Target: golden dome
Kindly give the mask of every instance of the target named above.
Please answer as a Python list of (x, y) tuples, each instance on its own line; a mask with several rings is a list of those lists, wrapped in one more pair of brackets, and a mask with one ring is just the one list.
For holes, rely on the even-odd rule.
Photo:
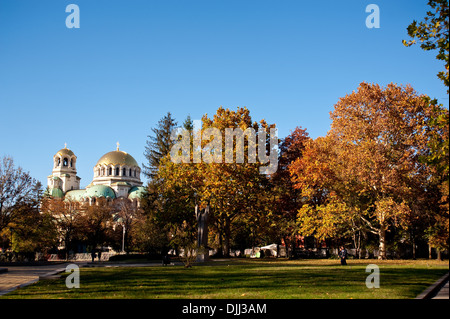
[(69, 149), (65, 148), (60, 150), (55, 154), (62, 156), (66, 155), (72, 157), (70, 156), (75, 156), (73, 152)]
[(117, 150), (107, 153), (100, 158), (95, 166), (102, 165), (124, 166), (129, 166), (133, 167), (135, 166), (139, 167), (138, 163), (136, 161), (131, 155), (127, 153), (122, 151)]

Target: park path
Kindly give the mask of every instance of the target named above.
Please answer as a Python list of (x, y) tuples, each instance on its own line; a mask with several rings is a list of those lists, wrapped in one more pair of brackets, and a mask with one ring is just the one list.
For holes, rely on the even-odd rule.
[(69, 263), (57, 264), (50, 265), (28, 266), (11, 266), (7, 267), (7, 272), (0, 273), (0, 296), (10, 292), (18, 288), (34, 283), (38, 281), (40, 277), (45, 277), (49, 276), (54, 275), (60, 272), (65, 271), (66, 267)]
[(449, 281), (448, 278), (445, 284), (436, 294), (432, 299), (449, 299)]

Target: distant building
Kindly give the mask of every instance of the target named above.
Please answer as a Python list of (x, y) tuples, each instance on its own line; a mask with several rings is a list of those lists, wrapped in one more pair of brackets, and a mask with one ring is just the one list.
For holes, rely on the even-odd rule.
[(48, 186), (46, 194), (56, 198), (64, 198), (87, 203), (90, 205), (94, 204), (98, 198), (104, 198), (108, 201), (121, 198), (127, 198), (135, 202), (139, 205), (139, 200), (145, 190), (140, 178), (141, 169), (135, 159), (129, 154), (119, 150), (119, 145), (117, 142), (117, 149), (105, 154), (98, 160), (93, 169), (94, 173), (94, 177), (91, 183), (84, 189), (80, 189), (80, 184), (81, 178), (77, 176), (77, 171), (76, 167), (77, 159), (73, 151), (67, 148), (67, 145), (53, 156), (53, 168), (52, 173), (47, 179)]

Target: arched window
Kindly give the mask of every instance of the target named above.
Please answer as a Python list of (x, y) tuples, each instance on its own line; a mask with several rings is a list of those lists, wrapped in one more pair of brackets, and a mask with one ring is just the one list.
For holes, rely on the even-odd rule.
[(123, 168), (122, 173), (123, 176), (126, 176), (126, 168)]
[(112, 167), (109, 167), (108, 175), (111, 176), (112, 174)]
[(63, 166), (66, 167), (68, 166), (68, 159), (66, 158), (64, 158), (63, 162)]
[(129, 175), (131, 178), (132, 174), (132, 169), (130, 167), (129, 171)]
[(105, 174), (105, 168), (102, 168), (101, 171), (101, 175), (104, 176)]
[(61, 158), (58, 158), (57, 167), (59, 167), (61, 163)]
[(70, 167), (73, 167), (73, 159), (71, 159), (70, 162)]
[(115, 175), (118, 176), (119, 176), (120, 172), (120, 168), (118, 167), (116, 167), (115, 171)]

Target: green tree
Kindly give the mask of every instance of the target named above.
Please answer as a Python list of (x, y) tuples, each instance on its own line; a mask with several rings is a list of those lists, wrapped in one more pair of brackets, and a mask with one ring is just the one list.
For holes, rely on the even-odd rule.
[(443, 81), (445, 86), (449, 87), (449, 0), (429, 0), (428, 3), (432, 10), (428, 11), (426, 16), (422, 22), (413, 21), (407, 28), (408, 35), (413, 39), (409, 41), (403, 40), (403, 44), (408, 47), (416, 43), (417, 39), (421, 44), (421, 48), (427, 51), (430, 50), (438, 50), (438, 53), (436, 57), (439, 60), (444, 61), (444, 71), (438, 72), (438, 77)]
[[(163, 254), (167, 253), (170, 246), (178, 252), (178, 248), (185, 250), (191, 249), (192, 243), (188, 245), (190, 239), (195, 240), (195, 228), (196, 224), (194, 212), (196, 195), (199, 191), (199, 186), (197, 172), (197, 164), (191, 163), (187, 163), (175, 164), (170, 160), (170, 149), (166, 157), (161, 158), (156, 173), (147, 186), (147, 192), (142, 202), (143, 215), (141, 217), (142, 223), (139, 228), (139, 234), (138, 238), (140, 247), (146, 247), (146, 251)], [(189, 115), (183, 123), (183, 130), (189, 134), (190, 147), (192, 150), (193, 132), (193, 123)]]
[(151, 129), (153, 134), (148, 136), (149, 139), (146, 143), (144, 155), (147, 160), (147, 164), (143, 164), (143, 172), (146, 176), (150, 178), (154, 178), (157, 172), (159, 164), (161, 159), (169, 153), (173, 144), (171, 137), (172, 130), (177, 126), (177, 122), (175, 120), (169, 111), (158, 123), (157, 127)]
[(166, 215), (163, 209), (165, 194), (159, 191), (165, 189), (157, 187), (159, 182), (158, 177), (151, 180), (147, 186), (147, 190), (141, 200), (141, 208), (137, 216), (138, 223), (137, 221), (134, 231), (135, 245), (140, 251), (144, 251), (150, 254), (165, 254), (169, 251), (170, 247), (171, 233), (170, 235), (171, 223), (168, 215)]
[(440, 250), (449, 249), (449, 110), (442, 107), (442, 105), (438, 105), (436, 100), (425, 99), (433, 109), (433, 113), (428, 123), (430, 130), (430, 136), (428, 143), (430, 151), (422, 157), (422, 161), (432, 169), (432, 176), (429, 181), (430, 186), (437, 188), (438, 199), (434, 201), (437, 205), (434, 208), (435, 213), (430, 218), (431, 221), (427, 230), (429, 244), (434, 247)]

